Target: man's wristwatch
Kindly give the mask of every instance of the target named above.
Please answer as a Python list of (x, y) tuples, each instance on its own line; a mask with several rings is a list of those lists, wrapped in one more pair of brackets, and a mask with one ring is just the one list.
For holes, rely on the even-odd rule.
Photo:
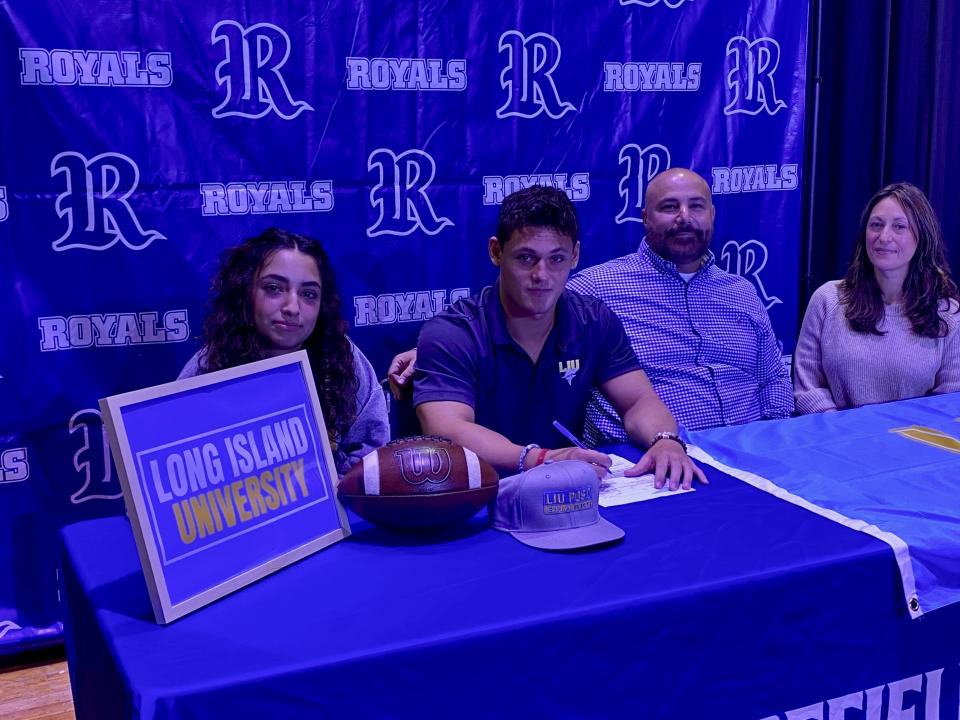
[(680, 444), (684, 452), (687, 453), (687, 448), (686, 444), (677, 433), (669, 431), (661, 431), (654, 435), (649, 444), (650, 449), (655, 444), (661, 440), (666, 439), (675, 441)]

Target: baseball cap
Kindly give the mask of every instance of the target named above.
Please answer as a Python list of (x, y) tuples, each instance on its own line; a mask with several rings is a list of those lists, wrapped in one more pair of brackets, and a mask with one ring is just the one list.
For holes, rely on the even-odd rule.
[(623, 530), (600, 517), (598, 507), (600, 481), (591, 465), (582, 461), (563, 461), (541, 465), (517, 475), (501, 479), (494, 507), (493, 528), (508, 532), (521, 542), (534, 547), (551, 550), (582, 548), (621, 539), (625, 534)]

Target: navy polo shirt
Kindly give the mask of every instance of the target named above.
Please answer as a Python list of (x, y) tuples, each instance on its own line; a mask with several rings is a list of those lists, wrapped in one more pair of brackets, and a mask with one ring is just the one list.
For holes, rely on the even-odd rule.
[(473, 407), (476, 423), (501, 434), (518, 445), (534, 443), (551, 449), (572, 445), (551, 425), (555, 419), (582, 438), (586, 408), (592, 392), (609, 379), (641, 368), (618, 319), (601, 300), (565, 290), (557, 303), (555, 323), (535, 364), (509, 334), (501, 303), (498, 283), (475, 296), (458, 301), (425, 323), (419, 336), (413, 402), (456, 401)]

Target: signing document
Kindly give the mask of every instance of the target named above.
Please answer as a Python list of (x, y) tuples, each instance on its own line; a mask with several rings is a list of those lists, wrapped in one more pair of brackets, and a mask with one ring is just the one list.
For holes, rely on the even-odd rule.
[(601, 481), (599, 502), (602, 507), (609, 507), (655, 499), (662, 497), (679, 495), (694, 491), (693, 487), (685, 490), (680, 488), (671, 492), (666, 485), (660, 489), (654, 488), (654, 473), (648, 473), (635, 477), (627, 477), (623, 475), (624, 471), (633, 466), (634, 463), (616, 454), (609, 454), (612, 463), (607, 476)]

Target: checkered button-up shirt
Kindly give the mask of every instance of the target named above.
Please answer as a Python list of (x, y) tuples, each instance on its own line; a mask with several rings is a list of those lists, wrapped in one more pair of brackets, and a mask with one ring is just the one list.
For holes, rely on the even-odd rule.
[[(793, 393), (788, 373), (781, 361), (781, 351), (764, 308), (751, 282), (720, 269), (709, 252), (702, 268), (687, 282), (679, 275), (675, 264), (656, 255), (643, 240), (637, 252), (582, 271), (569, 280), (568, 288), (601, 299), (619, 316), (636, 355), (659, 396), (686, 430), (743, 423), (759, 419), (788, 417), (793, 412)], [(627, 439), (617, 412), (597, 393), (587, 411), (587, 440), (595, 444)]]

